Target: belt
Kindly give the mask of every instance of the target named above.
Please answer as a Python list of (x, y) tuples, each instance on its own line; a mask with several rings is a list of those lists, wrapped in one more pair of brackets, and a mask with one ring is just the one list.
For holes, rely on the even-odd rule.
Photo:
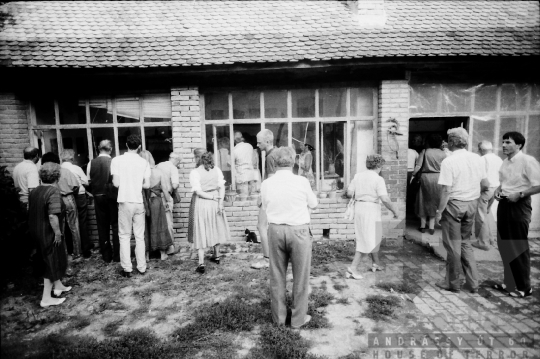
[(355, 200), (356, 202), (360, 202), (373, 203), (377, 204), (380, 202), (376, 201), (378, 202), (372, 201), (359, 200)]

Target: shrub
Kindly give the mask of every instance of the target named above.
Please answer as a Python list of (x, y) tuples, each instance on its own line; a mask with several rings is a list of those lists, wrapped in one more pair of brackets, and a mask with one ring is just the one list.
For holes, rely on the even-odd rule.
[(368, 303), (368, 309), (365, 316), (376, 321), (383, 320), (388, 320), (395, 317), (395, 309), (401, 306), (400, 299), (394, 296), (385, 297), (381, 295), (371, 295), (366, 298), (366, 302)]

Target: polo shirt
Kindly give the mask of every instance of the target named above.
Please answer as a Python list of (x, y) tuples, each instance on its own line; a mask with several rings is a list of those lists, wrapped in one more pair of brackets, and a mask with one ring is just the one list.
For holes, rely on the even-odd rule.
[(14, 184), (15, 188), (19, 189), (19, 198), (22, 203), (28, 203), (29, 189), (37, 188), (40, 184), (40, 180), (38, 172), (38, 168), (34, 162), (30, 160), (23, 160), (22, 162), (16, 165), (13, 171), (13, 176)]
[(470, 201), (475, 200), (480, 197), (482, 179), (486, 178), (486, 171), (485, 164), (481, 157), (464, 149), (460, 149), (453, 152), (451, 156), (445, 158), (442, 162), (438, 184), (452, 187), (451, 188), (449, 200)]
[(113, 158), (111, 164), (111, 175), (119, 177), (119, 182), (117, 202), (120, 203), (143, 203), (142, 190), (143, 181), (150, 182), (151, 170), (148, 162), (136, 153), (127, 152), (122, 155)]
[(499, 178), (499, 171), (503, 162), (503, 160), (498, 156), (492, 153), (489, 153), (481, 157), (485, 163), (488, 181), (490, 187), (499, 187), (500, 183)]
[(502, 195), (508, 195), (512, 193), (518, 193), (530, 189), (531, 187), (540, 185), (540, 164), (534, 157), (525, 154), (520, 151), (510, 159), (506, 158), (503, 162), (499, 172), (500, 176)]
[(179, 175), (178, 168), (170, 161), (166, 161), (159, 163), (156, 167), (162, 171), (166, 176), (169, 180), (171, 185), (178, 185), (179, 183)]
[(74, 193), (74, 189), (79, 188), (79, 182), (76, 176), (69, 170), (61, 166), (60, 171), (60, 177), (56, 186), (60, 189), (62, 196), (66, 196)]
[(88, 179), (86, 175), (83, 170), (79, 166), (75, 165), (70, 162), (63, 162), (61, 166), (66, 169), (68, 170), (76, 177), (78, 181), (79, 189), (78, 194), (85, 194), (85, 189), (83, 185), (87, 185), (89, 184)]

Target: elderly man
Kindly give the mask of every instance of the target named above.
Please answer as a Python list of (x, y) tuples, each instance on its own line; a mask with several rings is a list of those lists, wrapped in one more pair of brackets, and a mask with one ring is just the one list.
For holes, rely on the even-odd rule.
[(235, 146), (233, 150), (236, 174), (236, 179), (237, 187), (240, 191), (241, 194), (247, 195), (249, 192), (249, 186), (254, 179), (253, 156), (253, 149), (252, 145), (246, 142), (241, 132), (235, 132), (234, 136)]
[(295, 151), (287, 146), (275, 150), (276, 162), (277, 167), (275, 175), (263, 182), (261, 187), (262, 207), (266, 212), (269, 225), (268, 232), (268, 240), (270, 252), (270, 271), (271, 307), (273, 319), (276, 324), (285, 324), (287, 313), (285, 293), (286, 287), (286, 273), (289, 260), (291, 261), (294, 280), (293, 287), (293, 303), (291, 321), (291, 326), (296, 329), (308, 323), (312, 317), (307, 315), (312, 244), (312, 238), (309, 226), (310, 220), (310, 208), (315, 209), (318, 203), (307, 178), (293, 175), (292, 169), (295, 162)]
[(467, 289), (472, 293), (476, 293), (478, 289), (478, 273), (473, 251), (470, 242), (474, 220), (481, 191), (487, 189), (489, 184), (487, 177), (484, 163), (479, 155), (466, 151), (468, 140), (468, 132), (462, 128), (448, 129), (448, 145), (453, 154), (442, 161), (438, 184), (444, 186), (438, 208), (436, 212), (436, 221), (441, 223), (443, 244), (447, 252), (446, 274), (445, 281), (435, 284), (440, 288), (458, 293), (462, 287), (459, 277), (461, 265), (465, 273)]
[[(274, 138), (273, 131), (266, 129), (261, 131), (257, 135), (257, 145), (261, 151), (265, 151), (266, 155), (265, 160), (265, 179), (269, 178), (275, 174), (276, 168), (276, 150), (273, 145)], [(268, 237), (267, 233), (268, 229), (268, 223), (266, 214), (264, 210), (260, 208), (258, 219), (258, 229), (261, 240), (263, 255), (263, 260), (252, 264), (251, 267), (255, 269), (259, 269), (269, 267), (269, 256)], [(259, 207), (262, 205), (260, 197), (259, 199)]]
[[(94, 197), (94, 204), (98, 233), (100, 252), (104, 261), (108, 263), (112, 261), (120, 262), (120, 249), (118, 231), (118, 217), (117, 192), (112, 184), (112, 177), (110, 169), (111, 163), (112, 144), (110, 140), (102, 140), (99, 144), (98, 148), (100, 152), (99, 156), (93, 159), (87, 166), (87, 173), (91, 187), (91, 191)], [(111, 243), (111, 227), (112, 229), (112, 246)]]
[[(173, 213), (174, 206), (173, 191), (178, 189), (179, 185), (179, 175), (178, 171), (181, 160), (181, 156), (179, 153), (171, 152), (168, 161), (160, 162), (156, 167), (163, 172), (168, 180), (164, 184), (163, 191), (166, 191), (171, 194), (171, 198), (167, 203), (165, 210), (168, 228), (170, 234), (174, 241)], [(175, 250), (173, 245), (167, 249), (167, 254), (174, 254)]]
[(478, 207), (475, 219), (475, 235), (478, 240), (478, 243), (472, 243), (472, 246), (486, 251), (490, 249), (490, 246), (494, 244), (496, 240), (493, 236), (494, 222), (493, 216), (490, 212), (491, 206), (494, 200), (494, 192), (500, 186), (499, 177), (499, 170), (503, 162), (501, 158), (493, 153), (493, 147), (491, 142), (487, 141), (483, 141), (478, 144), (479, 152), (484, 162), (489, 183), (489, 188), (483, 191), (478, 202)]
[(525, 138), (520, 132), (509, 132), (503, 135), (503, 154), (507, 156), (500, 169), (500, 186), (495, 192), (495, 199), (499, 201), (497, 213), (498, 247), (504, 265), (504, 283), (494, 285), (495, 289), (508, 292), (513, 297), (522, 298), (532, 295), (532, 290), (530, 276), (530, 252), (528, 238), (528, 233), (532, 210), (531, 203), (531, 196), (540, 193), (540, 163), (532, 157), (521, 152), (525, 144)]
[(28, 210), (28, 198), (29, 194), (32, 190), (40, 185), (38, 170), (36, 164), (39, 159), (39, 153), (37, 148), (31, 147), (26, 147), (23, 152), (24, 160), (20, 163), (16, 165), (13, 171), (14, 187), (19, 190), (19, 200)]
[(87, 176), (81, 168), (73, 163), (75, 154), (73, 149), (67, 149), (61, 152), (60, 157), (62, 162), (61, 167), (67, 169), (77, 178), (79, 185), (79, 191), (75, 199), (77, 209), (80, 233), (82, 251), (83, 257), (88, 258), (91, 256), (91, 250), (95, 246), (90, 241), (88, 234), (87, 217), (88, 207), (86, 190), (85, 189), (89, 184)]

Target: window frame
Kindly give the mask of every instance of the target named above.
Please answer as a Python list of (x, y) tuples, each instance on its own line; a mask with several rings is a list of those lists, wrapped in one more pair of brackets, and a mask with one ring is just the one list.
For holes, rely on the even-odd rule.
[[(212, 134), (215, 139), (217, 126), (228, 126), (230, 135), (230, 149), (234, 148), (233, 128), (234, 124), (261, 124), (261, 130), (266, 128), (265, 124), (276, 123), (288, 123), (288, 146), (292, 146), (292, 123), (315, 123), (316, 142), (317, 144), (315, 156), (316, 170), (316, 190), (320, 192), (322, 188), (321, 170), (324, 166), (323, 147), (318, 145), (324, 142), (324, 134), (320, 132), (323, 124), (342, 122), (345, 123), (344, 144), (345, 151), (344, 156), (345, 165), (343, 178), (345, 187), (351, 182), (351, 147), (352, 143), (351, 132), (355, 127), (354, 122), (359, 121), (369, 121), (373, 123), (373, 137), (374, 148), (377, 148), (378, 92), (378, 87), (374, 85), (360, 84), (354, 86), (334, 84), (328, 86), (277, 88), (270, 87), (258, 88), (209, 88), (201, 91), (199, 99), (200, 105), (202, 142), (207, 144), (206, 131), (206, 125), (212, 125)], [(339, 117), (320, 117), (320, 113), (319, 90), (328, 88), (346, 88), (346, 115)], [(233, 93), (240, 91), (258, 91), (260, 95), (260, 118), (254, 118), (234, 119), (233, 110)], [(292, 117), (292, 90), (315, 90), (315, 117)], [(265, 118), (264, 95), (265, 91), (278, 91), (287, 91), (287, 116), (282, 118)], [(205, 97), (207, 93), (227, 93), (228, 103), (228, 119), (206, 120)], [(368, 116), (359, 115), (351, 116), (351, 91), (355, 88), (370, 88), (373, 94), (372, 107), (372, 115)], [(231, 171), (232, 178), (231, 189), (236, 189), (235, 176), (235, 166), (231, 164)], [(263, 154), (261, 166), (263, 179), (265, 175), (265, 154)], [(234, 151), (231, 150), (231, 163), (234, 164)], [(215, 154), (218, 145), (213, 141)], [(357, 103), (357, 112), (361, 109)]]

